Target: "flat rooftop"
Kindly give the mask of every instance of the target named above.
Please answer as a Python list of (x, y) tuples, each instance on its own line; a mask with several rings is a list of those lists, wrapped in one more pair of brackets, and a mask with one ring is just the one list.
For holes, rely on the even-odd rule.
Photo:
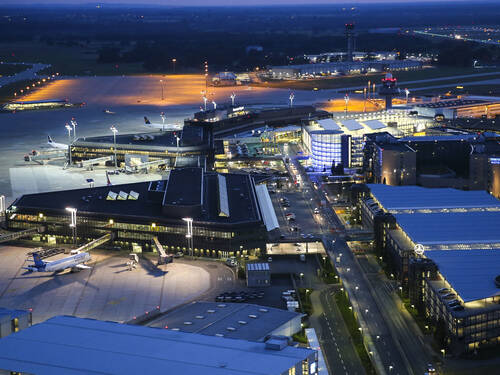
[(478, 211), (472, 212), (430, 213), (394, 214), (396, 220), (400, 227), (404, 230), (414, 243), (431, 246), (440, 245), (455, 245), (459, 244), (468, 245), (480, 245), (500, 246), (500, 232), (497, 225), (500, 221), (500, 212)]
[(216, 375), (251, 374), (282, 374), (315, 352), (311, 349), (288, 346), (281, 350), (271, 350), (263, 343), (209, 336), (162, 329), (130, 325), (64, 316), (59, 316), (16, 333), (0, 340), (0, 368), (15, 371), (44, 375), (116, 374), (123, 375), (149, 373), (158, 374), (163, 373), (188, 375), (211, 374)]
[(167, 315), (159, 322), (152, 325), (162, 328), (166, 327), (184, 332), (196, 333), (210, 336), (221, 335), (226, 338), (241, 339), (253, 341), (261, 341), (268, 335), (281, 326), (296, 318), (300, 318), (302, 314), (270, 307), (265, 307), (253, 304), (202, 302), (194, 302), (176, 309)]
[(426, 251), (425, 256), (434, 261), (438, 267), (441, 274), (458, 294), (464, 302), (469, 302), (486, 298), (500, 295), (500, 290), (495, 284), (495, 277), (500, 276), (500, 250), (458, 250), (454, 251), (438, 250), (433, 251)]
[(164, 204), (173, 205), (201, 205), (203, 202), (203, 170), (200, 168), (181, 168), (179, 169), (173, 169), (170, 173), (169, 179), (167, 184), (166, 193), (164, 199)]
[[(171, 221), (162, 212), (162, 203), (150, 199), (148, 195), (149, 182), (136, 183), (89, 188), (23, 195), (13, 203), (18, 212), (33, 212), (46, 213), (50, 211), (60, 214), (67, 215), (66, 207), (72, 207), (77, 209), (78, 215), (101, 216), (107, 220), (111, 218), (118, 219), (122, 218), (138, 222), (155, 220), (160, 221)], [(221, 224), (250, 223), (256, 222), (261, 220), (254, 192), (253, 183), (250, 176), (246, 174), (224, 174), (226, 180), (229, 208), (231, 215), (227, 217), (219, 216), (217, 177), (216, 173), (204, 173), (202, 212), (200, 216), (193, 216), (194, 222)], [(121, 191), (128, 195), (132, 192), (138, 193), (138, 199), (112, 200), (106, 199), (110, 191), (118, 195)], [(190, 181), (184, 181), (179, 185), (189, 189)], [(199, 187), (194, 186), (194, 191), (198, 194)]]
[(455, 99), (453, 100), (446, 100), (428, 103), (418, 104), (414, 107), (425, 108), (452, 108), (469, 106), (478, 105), (482, 105), (496, 102), (477, 99)]
[(480, 208), (487, 209), (491, 208), (500, 210), (500, 201), (485, 191), (466, 191), (450, 188), (428, 188), (416, 186), (393, 186), (382, 184), (367, 184), (376, 200), (388, 211), (431, 209), (429, 210), (444, 209), (469, 209)]

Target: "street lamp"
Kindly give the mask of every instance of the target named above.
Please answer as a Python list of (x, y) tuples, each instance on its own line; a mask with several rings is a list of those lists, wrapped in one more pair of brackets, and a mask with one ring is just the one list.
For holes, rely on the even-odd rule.
[(173, 68), (173, 72), (175, 75), (175, 65), (177, 60), (175, 59), (177, 58), (173, 58), (172, 60)]
[(187, 228), (186, 237), (188, 241), (188, 246), (190, 255), (193, 256), (193, 226), (192, 228), (193, 219), (191, 218), (183, 218), (187, 225)]
[(116, 134), (118, 131), (117, 129), (113, 124), (110, 129), (113, 133), (114, 147), (114, 156), (115, 168), (117, 168), (117, 161), (116, 144)]
[(71, 124), (73, 128), (73, 139), (76, 140), (76, 129), (77, 123), (75, 117), (72, 117), (71, 122)]
[(235, 105), (235, 98), (236, 96), (234, 92), (230, 95), (230, 96), (232, 103), (232, 107), (236, 106)]
[(177, 149), (177, 156), (179, 156), (179, 147), (180, 137), (176, 135)]
[(294, 94), (293, 92), (291, 93), (290, 94), (289, 98), (290, 104), (290, 108), (294, 107), (293, 106)]
[(71, 145), (71, 130), (72, 130), (71, 126), (67, 123), (66, 122), (65, 128), (66, 128), (68, 132), (69, 146), (69, 163), (71, 166), (72, 162)]
[(166, 118), (164, 111), (163, 113), (162, 111), (160, 115), (162, 119), (162, 131), (164, 131), (164, 127)]
[(205, 94), (204, 96), (203, 94), (204, 107), (204, 111), (207, 111), (207, 103), (208, 99)]
[(66, 207), (66, 209), (69, 213), (70, 211), (70, 225), (68, 225), (72, 228), (73, 240), (74, 245), (76, 245), (76, 240), (77, 230), (76, 226), (77, 224), (76, 217), (77, 209), (75, 208), (70, 207)]
[(212, 102), (214, 109), (215, 111), (217, 107), (217, 105), (215, 101), (212, 101)]
[(3, 214), (6, 210), (6, 204), (5, 197), (4, 195), (0, 195), (0, 214)]
[(345, 112), (347, 115), (348, 107), (349, 99), (349, 95), (346, 93), (344, 98), (345, 104)]

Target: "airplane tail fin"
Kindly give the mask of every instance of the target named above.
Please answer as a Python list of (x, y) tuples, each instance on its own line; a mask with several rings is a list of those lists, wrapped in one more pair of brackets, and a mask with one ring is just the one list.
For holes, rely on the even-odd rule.
[(35, 266), (44, 266), (45, 264), (45, 262), (43, 262), (39, 254), (37, 253), (33, 253), (33, 259)]
[(48, 137), (48, 143), (53, 143), (53, 141), (51, 137), (49, 136), (51, 135), (46, 136)]
[(151, 124), (149, 120), (146, 116), (144, 116), (144, 120), (146, 125), (150, 125)]

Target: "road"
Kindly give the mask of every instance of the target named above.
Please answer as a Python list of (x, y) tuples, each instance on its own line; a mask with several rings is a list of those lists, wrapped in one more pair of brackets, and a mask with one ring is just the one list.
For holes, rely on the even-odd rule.
[[(413, 332), (409, 330), (407, 322), (402, 318), (401, 313), (391, 295), (393, 289), (370, 284), (374, 280), (369, 280), (342, 235), (331, 233), (323, 233), (323, 240), (327, 253), (335, 264), (338, 272), (349, 295), (351, 302), (358, 313), (358, 318), (366, 339), (372, 343), (374, 361), (379, 372), (390, 374), (420, 374), (426, 372), (427, 356), (417, 337), (413, 337)], [(313, 198), (318, 204), (322, 201), (326, 201), (322, 191), (313, 188), (305, 172), (292, 155), (297, 151), (290, 147), (291, 159), (301, 177), (304, 186), (308, 192), (305, 198)], [(326, 205), (320, 211), (327, 225), (339, 233), (343, 233), (344, 229), (340, 221), (330, 206)], [(377, 290), (376, 294), (372, 292), (373, 288)], [(340, 257), (340, 262), (335, 261)]]

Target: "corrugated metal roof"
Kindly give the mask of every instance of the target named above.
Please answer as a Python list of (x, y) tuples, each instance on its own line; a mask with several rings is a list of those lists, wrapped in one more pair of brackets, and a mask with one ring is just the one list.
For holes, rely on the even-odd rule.
[(500, 250), (460, 250), (448, 251), (444, 250), (442, 251), (426, 251), (425, 256), (433, 260), (437, 265), (441, 274), (464, 301), (467, 302), (478, 300), (498, 295), (500, 295), (500, 289), (495, 286), (495, 277), (500, 275)]
[(466, 191), (449, 188), (427, 188), (416, 186), (392, 186), (381, 184), (368, 184), (368, 186), (375, 197), (382, 205), (387, 210), (417, 209), (462, 208), (479, 208), (500, 207), (500, 201), (483, 190), (473, 191)]
[(126, 325), (117, 323), (63, 316), (53, 318), (11, 335), (0, 340), (0, 368), (42, 375), (105, 374), (135, 375), (147, 372), (157, 374), (163, 373), (188, 375), (211, 374), (217, 375), (256, 374), (283, 374), (313, 353), (312, 349), (287, 347), (280, 351), (266, 349), (264, 343), (195, 334), (156, 328)]
[(398, 224), (411, 239), (415, 243), (419, 243), (423, 245), (454, 244), (493, 244), (500, 243), (500, 232), (498, 225), (500, 221), (500, 212), (490, 212), (477, 211), (473, 212), (432, 213), (394, 214)]

